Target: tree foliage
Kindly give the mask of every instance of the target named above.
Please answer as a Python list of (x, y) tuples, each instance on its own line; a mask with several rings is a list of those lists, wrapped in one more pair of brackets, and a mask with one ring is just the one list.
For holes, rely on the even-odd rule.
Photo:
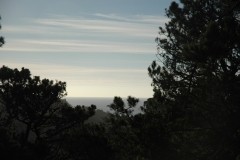
[(183, 159), (236, 159), (240, 152), (239, 139), (239, 131), (240, 127), (239, 120), (240, 109), (239, 107), (240, 87), (239, 83), (240, 55), (240, 31), (240, 1), (212, 0), (214, 1), (204, 0), (195, 1), (181, 0), (182, 7), (174, 1), (166, 12), (167, 17), (171, 19), (164, 28), (160, 27), (160, 37), (156, 39), (159, 51), (159, 59), (163, 61), (162, 66), (153, 62), (149, 69), (149, 75), (153, 80), (152, 84), (155, 91), (155, 99), (160, 103), (158, 107), (164, 108), (167, 112), (165, 117), (168, 117), (167, 124), (167, 129), (170, 133), (170, 140), (174, 142), (176, 148)]
[[(1, 48), (4, 43), (5, 43), (4, 38), (5, 37), (0, 36), (0, 46)], [(0, 25), (0, 30), (1, 28), (1, 23)], [(1, 21), (1, 17), (0, 15), (0, 19)]]
[[(109, 158), (111, 154), (104, 154), (112, 149), (107, 146), (108, 141), (104, 133), (99, 133), (105, 129), (97, 125), (90, 125), (86, 126), (85, 122), (87, 119), (95, 114), (96, 105), (92, 105), (88, 107), (78, 105), (73, 107), (65, 101), (61, 99), (66, 95), (66, 83), (59, 81), (54, 82), (54, 81), (47, 79), (41, 79), (37, 76), (33, 77), (28, 69), (22, 68), (21, 70), (13, 69), (3, 66), (0, 70), (0, 119), (0, 131), (1, 137), (0, 146), (6, 151), (2, 157), (8, 157), (7, 159), (87, 159), (96, 159), (100, 157)], [(93, 149), (95, 146), (95, 152), (97, 145), (102, 147), (102, 153), (94, 157)], [(18, 154), (15, 156), (9, 154), (14, 151)], [(76, 148), (73, 150), (69, 148)]]
[[(5, 106), (6, 111), (8, 115), (7, 122), (8, 123), (10, 119), (14, 119), (26, 125), (25, 137), (25, 141), (27, 141), (29, 136), (29, 132), (31, 131), (35, 132), (38, 138), (40, 138), (41, 131), (43, 126), (48, 126), (51, 118), (54, 114), (59, 108), (59, 106), (55, 107), (53, 104), (58, 101), (64, 96), (66, 95), (66, 83), (60, 81), (55, 83), (47, 79), (40, 80), (40, 77), (36, 76), (32, 78), (29, 70), (24, 68), (23, 67), (20, 71), (16, 69), (13, 70), (7, 67), (3, 66), (0, 70), (0, 93), (2, 105)], [(12, 124), (5, 124), (10, 125)]]
[[(240, 64), (240, 0), (197, 0), (193, 1), (187, 0), (181, 0), (181, 5), (173, 1), (170, 6), (166, 11), (166, 15), (170, 20), (164, 27), (160, 27), (159, 36), (156, 40), (158, 44), (158, 58), (159, 62), (154, 61), (148, 69), (149, 75), (152, 79), (152, 84), (154, 92), (154, 96), (146, 101), (142, 109), (143, 114), (132, 115), (129, 117), (118, 111), (127, 111), (122, 107), (122, 103), (116, 103), (119, 98), (114, 99), (115, 105), (110, 106), (116, 113), (112, 115), (112, 126), (120, 130), (115, 135), (119, 142), (117, 148), (126, 149), (120, 153), (127, 152), (127, 159), (133, 159), (138, 156), (150, 159), (235, 159), (239, 158), (240, 150), (239, 142), (240, 138), (239, 132), (240, 128), (240, 103), (239, 99), (240, 95), (240, 78), (239, 74)], [(133, 124), (139, 124), (136, 129)], [(128, 145), (127, 141), (132, 145)]]

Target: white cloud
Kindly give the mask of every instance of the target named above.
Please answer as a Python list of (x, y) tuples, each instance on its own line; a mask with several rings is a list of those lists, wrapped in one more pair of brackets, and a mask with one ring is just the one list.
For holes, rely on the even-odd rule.
[[(160, 16), (148, 15), (125, 16), (125, 17), (113, 14), (102, 14), (98, 13), (89, 16), (92, 18), (81, 17), (73, 18), (62, 15), (54, 15), (44, 19), (29, 19), (26, 25), (16, 26), (6, 26), (2, 31), (4, 35), (11, 34), (14, 36), (8, 36), (7, 42), (2, 51), (15, 51), (38, 52), (88, 52), (125, 53), (155, 54), (157, 51), (154, 40), (158, 35), (158, 27), (168, 21), (167, 19)], [(18, 36), (23, 36), (25, 39), (19, 39)]]
[[(146, 53), (155, 53), (156, 49), (154, 43), (154, 38), (158, 36), (157, 31), (158, 26), (156, 22), (162, 23), (167, 19), (162, 19), (158, 16), (144, 16), (122, 17), (112, 14), (107, 15), (101, 14), (94, 14), (95, 19), (73, 18), (62, 16), (53, 16), (53, 18), (30, 20), (31, 23), (25, 26), (6, 26), (3, 32), (24, 35), (25, 39), (9, 38), (3, 50), (6, 51), (49, 52), (107, 52)], [(107, 20), (96, 19), (96, 17), (105, 17)], [(127, 38), (132, 40), (132, 42), (125, 42)], [(145, 39), (150, 39), (152, 39), (151, 44)], [(38, 40), (32, 39), (39, 36)], [(72, 39), (80, 39), (77, 41)], [(126, 20), (124, 21), (118, 21), (120, 20)], [(89, 39), (88, 41), (83, 39)], [(153, 22), (155, 23), (148, 23)]]
[(114, 14), (107, 14), (109, 15), (97, 13), (92, 15), (96, 16), (106, 18), (118, 20), (129, 21), (131, 20), (129, 19), (124, 17), (118, 16)]
[(147, 54), (151, 54), (156, 52), (156, 49), (155, 49), (153, 44), (141, 44), (141, 45), (134, 43), (113, 42), (103, 41), (104, 42), (99, 41), (91, 40), (93, 41), (87, 40), (48, 40), (44, 39), (40, 40), (28, 39), (17, 39), (13, 40), (9, 40), (9, 42), (0, 50), (7, 51), (15, 51), (36, 52), (82, 52), (87, 53), (85, 52), (106, 53), (126, 53)]
[(116, 15), (114, 14), (102, 14), (98, 13), (96, 14), (92, 14), (95, 16), (111, 19), (117, 20), (121, 20), (133, 23), (141, 23), (139, 22), (144, 23), (150, 25), (151, 23), (154, 24), (159, 25), (159, 26), (164, 24), (169, 21), (169, 19), (165, 17), (156, 15), (138, 15), (125, 17)]
[[(73, 18), (61, 15), (57, 16), (56, 15), (49, 18), (41, 19), (29, 19), (30, 24), (22, 26), (8, 26), (4, 27), (3, 32), (19, 32), (29, 34), (29, 33), (42, 34), (54, 34), (58, 35), (58, 34), (62, 35), (62, 32), (66, 36), (71, 32), (78, 35), (84, 33), (87, 35), (95, 34), (99, 31), (102, 35), (100, 36), (110, 36), (114, 33), (121, 33), (118, 37), (126, 36), (129, 37), (148, 37), (152, 38), (157, 36), (157, 31), (159, 26), (163, 25), (163, 24), (169, 20), (160, 16), (152, 16), (140, 15), (129, 17), (123, 17), (112, 14), (107, 15), (97, 13), (99, 14), (94, 14), (95, 18), (93, 19), (89, 19), (80, 17), (76, 18)], [(108, 19), (99, 19), (99, 17), (104, 17)], [(123, 20), (125, 21), (118, 21)]]
[(92, 34), (99, 32), (105, 35), (115, 33), (120, 33), (124, 35), (117, 35), (120, 37), (124, 36), (131, 37), (153, 37), (157, 36), (157, 28), (160, 26), (144, 23), (124, 22), (116, 21), (102, 20), (96, 19), (98, 20), (80, 19), (64, 18), (62, 19), (56, 19), (58, 20), (52, 19), (43, 19), (33, 20), (33, 22), (38, 24), (47, 26), (64, 27), (66, 31), (70, 29), (71, 30), (75, 29), (73, 30), (80, 32), (86, 32)]

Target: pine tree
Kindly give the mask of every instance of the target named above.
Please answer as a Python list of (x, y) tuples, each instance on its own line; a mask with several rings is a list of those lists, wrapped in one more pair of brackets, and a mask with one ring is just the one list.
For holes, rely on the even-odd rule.
[[(5, 43), (4, 38), (5, 37), (0, 36), (0, 46), (1, 48), (4, 43)], [(1, 23), (0, 25), (0, 30), (1, 28)], [(1, 17), (0, 15), (0, 19), (1, 21)]]
[(197, 0), (193, 1), (189, 0), (181, 0), (181, 6), (174, 1), (166, 12), (167, 17), (171, 19), (165, 26), (165, 28), (160, 27), (160, 36), (155, 40), (158, 44), (159, 58), (160, 64), (154, 61), (149, 68), (149, 74), (152, 79), (152, 84), (155, 93), (153, 98), (154, 102), (151, 106), (149, 102), (144, 107), (146, 115), (154, 111), (160, 110), (165, 119), (163, 123), (169, 136), (170, 150), (174, 150), (178, 154), (180, 159), (236, 159), (240, 153), (240, 137), (239, 133), (240, 127), (239, 119), (240, 115), (240, 78), (239, 74), (240, 64), (240, 0)]

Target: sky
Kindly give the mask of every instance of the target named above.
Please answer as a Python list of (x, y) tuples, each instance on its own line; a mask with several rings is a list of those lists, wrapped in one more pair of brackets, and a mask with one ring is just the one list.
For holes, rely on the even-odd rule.
[(22, 67), (30, 69), (32, 76), (40, 76), (41, 79), (45, 78), (53, 80), (64, 81), (67, 83), (67, 97), (113, 97), (115, 96), (126, 97), (130, 95), (139, 98), (145, 98), (152, 97), (153, 93), (151, 85), (151, 79), (148, 75), (147, 69), (154, 59), (156, 61), (157, 47), (155, 40), (158, 35), (159, 28), (169, 21), (165, 15), (165, 8), (168, 8), (173, 0), (59, 0), (55, 1), (51, 0), (1, 0), (0, 3), (1, 26), (0, 35), (5, 37), (6, 44), (0, 48), (0, 66), (4, 65), (12, 69), (16, 68), (21, 69)]

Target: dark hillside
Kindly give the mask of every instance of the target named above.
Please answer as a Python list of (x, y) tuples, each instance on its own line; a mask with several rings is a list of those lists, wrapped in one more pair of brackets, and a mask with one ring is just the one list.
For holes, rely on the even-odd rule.
[(101, 110), (97, 109), (95, 112), (95, 115), (91, 117), (87, 120), (84, 122), (89, 123), (94, 123), (98, 124), (102, 122), (103, 122), (103, 118), (107, 117), (108, 115), (109, 114)]

